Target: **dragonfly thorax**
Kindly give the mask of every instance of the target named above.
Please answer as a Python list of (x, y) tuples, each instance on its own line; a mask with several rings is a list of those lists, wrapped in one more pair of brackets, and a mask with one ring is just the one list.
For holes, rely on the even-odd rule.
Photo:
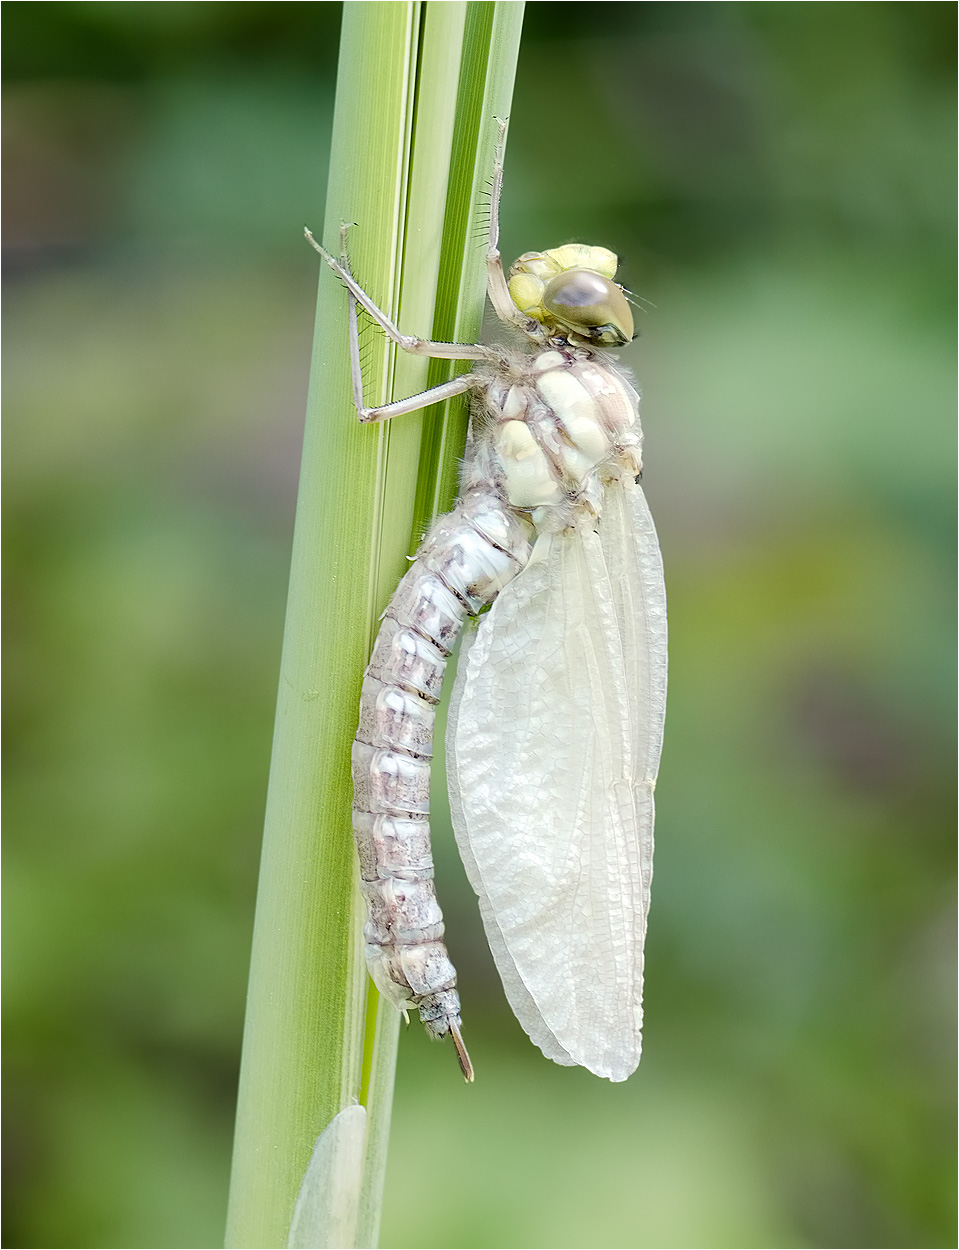
[(639, 469), (638, 396), (622, 374), (602, 358), (580, 348), (550, 349), (525, 358), (521, 375), (512, 369), (510, 378), (486, 389), (486, 406), (496, 466), (506, 500), (515, 508), (532, 511), (537, 522), (551, 511), (555, 514), (547, 528), (569, 524), (570, 509), (580, 501), (599, 513), (603, 482), (625, 470), (635, 475)]

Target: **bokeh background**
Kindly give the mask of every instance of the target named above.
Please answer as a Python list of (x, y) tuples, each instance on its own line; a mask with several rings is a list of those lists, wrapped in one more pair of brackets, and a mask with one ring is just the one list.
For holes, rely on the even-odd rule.
[[(505, 254), (581, 238), (617, 249), (631, 287), (652, 303), (627, 358), (643, 385), (648, 489), (665, 553), (671, 608), (672, 675), (648, 964), (646, 1057), (625, 1087), (548, 1064), (525, 1039), (504, 1003), (451, 838), (438, 827), (441, 888), (480, 1082), (464, 1089), (449, 1058), (413, 1027), (402, 1040), (383, 1239), (385, 1247), (934, 1247), (952, 1245), (953, 559), (952, 178), (954, 5), (947, 3), (542, 3), (530, 3), (512, 119), (504, 210)], [(317, 275), (300, 226), (321, 218), (340, 8), (324, 3), (9, 3), (5, 4), (7, 757), (6, 828), (6, 1247), (213, 1247), (221, 1242), (241, 1026)]]

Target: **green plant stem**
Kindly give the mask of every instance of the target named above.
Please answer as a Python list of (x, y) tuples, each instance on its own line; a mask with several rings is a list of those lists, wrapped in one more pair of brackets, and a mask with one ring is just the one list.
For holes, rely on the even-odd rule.
[[(368, 1123), (355, 1245), (375, 1245), (395, 1061), (397, 1012), (381, 1009), (365, 972), (350, 820), (349, 757), (361, 679), (378, 618), (428, 517), (448, 506), (465, 424), (463, 407), (424, 418), (407, 417), (380, 427), (359, 427), (351, 401), (345, 294), (325, 267), (320, 272), (317, 318), (250, 975), (227, 1235), (229, 1247), (285, 1246), (300, 1183), (318, 1137), (340, 1110), (360, 1102), (367, 1107)], [(410, 329), (443, 337), (476, 338), (483, 310), (483, 254), (474, 232), (495, 141), (495, 117), (508, 113), (523, 7), (515, 3), (349, 3), (345, 5), (324, 240), (336, 250), (340, 221), (356, 222), (350, 241), (354, 271), (375, 299)], [(400, 355), (379, 334), (363, 341), (368, 403), (422, 390), (447, 367)]]

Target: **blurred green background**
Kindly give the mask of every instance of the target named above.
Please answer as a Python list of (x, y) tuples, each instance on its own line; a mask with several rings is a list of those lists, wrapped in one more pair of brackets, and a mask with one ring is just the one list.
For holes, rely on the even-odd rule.
[[(449, 834), (437, 821), (441, 887), (479, 1081), (469, 1090), (416, 1026), (403, 1035), (382, 1245), (389, 1247), (933, 1247), (953, 1245), (953, 830), (953, 4), (943, 3), (530, 3), (512, 118), (504, 209), (504, 254), (585, 238), (620, 252), (626, 281), (653, 305), (625, 358), (643, 383), (648, 491), (665, 553), (671, 609), (671, 695), (658, 803), (658, 855), (648, 953), (646, 1055), (625, 1087), (545, 1062), (507, 1010)], [(5, 4), (7, 693), (6, 1247), (213, 1247), (221, 1242), (244, 995), (318, 271), (300, 228), (321, 218), (340, 8), (324, 3), (9, 3)]]

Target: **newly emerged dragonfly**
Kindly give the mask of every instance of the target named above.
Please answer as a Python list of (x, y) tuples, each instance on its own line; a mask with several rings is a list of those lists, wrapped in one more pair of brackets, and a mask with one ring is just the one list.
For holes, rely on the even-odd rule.
[[(525, 347), (440, 343), (404, 335), (355, 281), (346, 258), (344, 229), (339, 261), (306, 235), (348, 289), (353, 388), (360, 421), (382, 421), (467, 391), (471, 396), (470, 432), (455, 509), (432, 526), (386, 611), (363, 682), (358, 731), (353, 749), (354, 829), (369, 917), (364, 932), (369, 970), (379, 990), (401, 1011), (415, 1006), (431, 1036), (452, 1035), (465, 1078), (474, 1075), (462, 1038), (456, 975), (443, 943), (444, 924), (434, 891), (429, 824), (429, 776), (434, 714), (448, 658), (465, 618), (492, 604), (459, 660), (448, 734), (449, 781), (455, 833), (508, 999), (523, 1028), (548, 1058), (620, 1082), (637, 1068), (641, 1047), (643, 955), (652, 864), (653, 791), (660, 753), (666, 694), (666, 616), (662, 566), (654, 527), (639, 485), (642, 445), (637, 393), (607, 350), (633, 338), (632, 311), (614, 276), (618, 259), (606, 249), (574, 244), (522, 256), (505, 277), (497, 244), (503, 144), (502, 126), (494, 172), (487, 258), (489, 299), (499, 319), (525, 336)], [(370, 409), (364, 402), (358, 347), (357, 304), (404, 350), (428, 356), (477, 361), (473, 371), (410, 398)]]

